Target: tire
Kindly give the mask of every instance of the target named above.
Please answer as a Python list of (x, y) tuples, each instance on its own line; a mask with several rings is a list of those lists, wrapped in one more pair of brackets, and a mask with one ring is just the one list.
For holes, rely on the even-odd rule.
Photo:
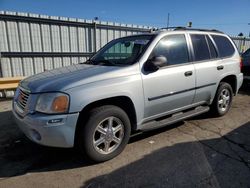
[(97, 162), (101, 162), (109, 160), (115, 157), (121, 153), (125, 147), (129, 140), (131, 131), (131, 126), (129, 118), (125, 111), (120, 108), (116, 106), (108, 105), (96, 108), (90, 111), (88, 119), (85, 124), (81, 125), (78, 141), (78, 145), (80, 152), (87, 156), (91, 160)]
[(211, 106), (211, 111), (215, 116), (219, 116), (219, 117), (224, 115), (228, 112), (231, 107), (233, 96), (233, 91), (231, 85), (225, 82), (221, 82), (218, 87), (215, 97)]

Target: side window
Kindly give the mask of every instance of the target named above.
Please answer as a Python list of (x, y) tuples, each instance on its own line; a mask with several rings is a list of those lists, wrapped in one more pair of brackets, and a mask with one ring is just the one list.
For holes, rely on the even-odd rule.
[(213, 43), (209, 37), (207, 36), (206, 36), (209, 48), (210, 52), (210, 57), (213, 59), (218, 57), (215, 47)]
[(229, 39), (223, 36), (217, 35), (212, 35), (213, 40), (214, 40), (219, 52), (219, 56), (221, 57), (225, 57), (232, 56), (234, 54), (235, 50), (232, 44), (229, 40)]
[(150, 56), (150, 58), (157, 56), (165, 56), (167, 59), (167, 64), (165, 65), (172, 65), (181, 64), (189, 62), (188, 48), (187, 45), (185, 35), (178, 34), (180, 35), (171, 35), (167, 36), (160, 40), (152, 52)]
[(190, 34), (193, 46), (194, 51), (195, 61), (200, 61), (210, 59), (210, 55), (209, 50), (206, 39), (205, 35), (195, 34)]

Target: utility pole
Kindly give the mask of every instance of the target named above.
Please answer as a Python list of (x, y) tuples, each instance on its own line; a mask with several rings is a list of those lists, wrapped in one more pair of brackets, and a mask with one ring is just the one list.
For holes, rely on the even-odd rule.
[[(250, 36), (250, 31), (249, 33), (249, 38)], [(250, 23), (247, 24), (250, 25)]]
[(169, 28), (169, 25), (170, 13), (168, 13), (167, 22), (167, 28)]

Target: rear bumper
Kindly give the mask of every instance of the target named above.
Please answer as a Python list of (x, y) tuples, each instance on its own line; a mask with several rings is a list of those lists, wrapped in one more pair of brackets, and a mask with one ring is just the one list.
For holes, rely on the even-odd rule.
[(250, 79), (250, 66), (249, 65), (247, 66), (243, 66), (242, 68), (242, 72), (244, 76), (244, 79)]
[(244, 79), (246, 80), (250, 80), (250, 76), (245, 76), (244, 74)]
[(69, 148), (74, 146), (74, 142), (75, 132), (77, 121), (79, 114), (77, 113), (72, 114), (54, 115), (49, 115), (37, 113), (33, 115), (29, 114), (23, 117), (19, 116), (15, 111), (14, 105), (12, 111), (14, 115), (15, 120), (18, 126), (27, 137), (34, 142), (43, 145), (57, 147)]
[(237, 94), (238, 92), (240, 87), (242, 86), (243, 82), (243, 73), (239, 73), (241, 74), (237, 75)]

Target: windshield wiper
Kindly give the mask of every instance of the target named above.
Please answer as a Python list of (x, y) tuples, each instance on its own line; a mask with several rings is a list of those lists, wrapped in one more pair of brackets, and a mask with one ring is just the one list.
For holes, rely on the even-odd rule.
[(97, 61), (97, 63), (108, 65), (113, 66), (117, 65), (116, 64), (108, 60), (99, 60), (101, 61)]
[(79, 63), (82, 64), (94, 64), (96, 61), (88, 59), (87, 61)]
[(100, 60), (98, 61), (89, 59), (85, 62), (83, 62), (79, 64), (84, 64), (99, 65), (105, 65), (112, 66), (116, 66), (116, 64), (108, 60)]

